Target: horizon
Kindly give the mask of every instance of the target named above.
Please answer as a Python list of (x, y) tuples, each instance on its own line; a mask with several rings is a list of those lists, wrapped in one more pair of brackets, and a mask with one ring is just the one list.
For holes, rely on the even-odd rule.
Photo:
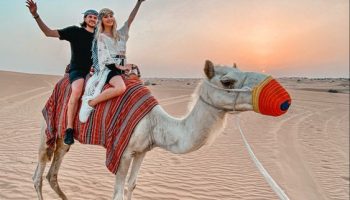
[[(146, 0), (142, 5), (131, 27), (127, 51), (128, 61), (136, 64), (140, 67), (143, 77), (156, 78), (198, 78), (203, 77), (204, 60), (209, 59), (215, 64), (231, 65), (235, 62), (242, 71), (252, 71), (269, 74), (275, 77), (343, 78), (349, 78), (349, 0), (327, 1), (299, 0), (291, 2), (284, 0), (268, 0), (263, 2), (256, 0), (247, 1), (241, 0), (234, 1), (220, 0), (202, 0), (200, 4), (189, 0), (175, 1)], [(10, 2), (0, 1), (0, 12), (3, 17), (11, 15), (12, 20), (3, 20), (3, 27), (10, 27), (2, 30), (0, 40), (1, 45), (0, 50), (1, 59), (0, 70), (35, 74), (62, 75), (70, 57), (70, 50), (69, 43), (55, 38), (46, 38), (40, 30), (26, 7), (24, 0), (15, 0)], [(94, 8), (98, 10), (104, 7), (108, 7), (115, 11), (118, 24), (122, 24), (127, 18), (137, 0), (106, 0), (102, 1), (82, 0), (70, 1), (66, 0), (56, 1), (48, 1), (38, 0), (38, 13), (46, 24), (53, 29), (62, 28), (72, 25), (78, 25), (82, 18), (81, 13), (87, 9)], [(64, 11), (65, 15), (60, 15), (60, 10)]]
[[(350, 80), (350, 77), (312, 77), (294, 76), (284, 76), (278, 77), (279, 76), (273, 78), (282, 79), (286, 78), (289, 79), (295, 79), (293, 78), (300, 79), (333, 79)], [(10, 73), (18, 73), (32, 75), (53, 76), (62, 76), (65, 74), (54, 74), (36, 73), (26, 72), (14, 71), (0, 70), (0, 74), (1, 72)], [(204, 72), (202, 77), (147, 77), (141, 76), (141, 78), (150, 79), (201, 79), (205, 77)]]

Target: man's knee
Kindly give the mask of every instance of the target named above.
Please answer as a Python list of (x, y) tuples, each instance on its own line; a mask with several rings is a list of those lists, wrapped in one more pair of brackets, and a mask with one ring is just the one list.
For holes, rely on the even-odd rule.
[(72, 90), (71, 95), (78, 98), (82, 95), (84, 84), (84, 79), (77, 79), (79, 80), (75, 80), (72, 84), (71, 88)]
[(78, 89), (74, 89), (76, 90), (72, 90), (70, 98), (70, 100), (75, 102), (79, 100), (82, 94), (82, 90)]

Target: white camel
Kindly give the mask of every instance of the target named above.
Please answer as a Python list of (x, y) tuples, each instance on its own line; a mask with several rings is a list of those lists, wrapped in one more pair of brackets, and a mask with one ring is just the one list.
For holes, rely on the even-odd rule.
[[(206, 61), (204, 69), (206, 76), (198, 86), (193, 96), (192, 106), (190, 112), (183, 118), (175, 118), (166, 113), (159, 105), (155, 106), (139, 123), (134, 130), (128, 145), (123, 153), (116, 176), (113, 200), (124, 200), (124, 192), (125, 180), (131, 164), (132, 163), (129, 179), (128, 179), (126, 196), (128, 200), (132, 199), (132, 193), (136, 186), (137, 176), (143, 160), (147, 152), (156, 147), (159, 147), (177, 154), (185, 154), (197, 150), (207, 143), (213, 140), (216, 136), (224, 128), (227, 114), (232, 113), (254, 110), (254, 102), (253, 98), (254, 88), (258, 88), (269, 76), (251, 72), (242, 72), (235, 67), (219, 66), (214, 66), (211, 61)], [(69, 151), (69, 146), (63, 145), (62, 138), (57, 139), (54, 152), (50, 151), (46, 144), (45, 127), (42, 128), (41, 141), (39, 151), (39, 161), (33, 177), (34, 184), (39, 200), (43, 199), (42, 192), (42, 178), (46, 164), (51, 158), (54, 155), (50, 169), (46, 177), (52, 188), (62, 199), (68, 199), (59, 186), (57, 179), (59, 169), (64, 156)], [(289, 103), (284, 107), (284, 111), (288, 110)]]

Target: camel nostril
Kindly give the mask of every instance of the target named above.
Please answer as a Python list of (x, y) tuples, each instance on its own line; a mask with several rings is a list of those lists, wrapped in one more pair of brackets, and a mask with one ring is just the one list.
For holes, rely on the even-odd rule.
[(286, 101), (280, 105), (280, 109), (283, 111), (289, 110), (288, 109), (290, 106), (290, 101), (288, 100)]

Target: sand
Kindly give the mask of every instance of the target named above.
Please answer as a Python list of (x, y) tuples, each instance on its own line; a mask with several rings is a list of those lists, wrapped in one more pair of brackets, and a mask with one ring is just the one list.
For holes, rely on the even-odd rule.
[[(349, 199), (349, 80), (331, 79), (284, 78), (279, 81), (287, 87), (293, 99), (293, 103), (288, 113), (278, 118), (263, 116), (253, 112), (248, 112), (229, 116), (227, 126), (211, 146), (206, 146), (195, 152), (185, 155), (176, 155), (157, 148), (148, 153), (140, 171), (137, 187), (134, 192), (134, 200), (230, 200), (234, 199), (253, 200), (269, 200), (278, 198), (251, 160), (237, 128), (237, 119), (256, 156), (274, 179), (292, 200), (315, 200), (330, 199), (345, 200)], [(40, 128), (42, 120), (41, 111), (59, 76), (37, 75), (0, 71), (0, 126), (1, 130), (0, 145), (0, 199), (37, 199), (31, 178), (36, 166)], [(70, 199), (111, 199), (113, 191), (114, 177), (105, 166), (105, 150), (98, 146), (82, 145), (76, 142), (64, 159), (59, 176), (59, 184)], [(149, 87), (166, 111), (175, 116), (183, 116), (187, 111), (187, 105), (198, 80), (192, 79), (149, 79)], [(43, 192), (45, 199), (59, 199), (44, 179)], [(339, 93), (327, 92), (331, 89)]]

